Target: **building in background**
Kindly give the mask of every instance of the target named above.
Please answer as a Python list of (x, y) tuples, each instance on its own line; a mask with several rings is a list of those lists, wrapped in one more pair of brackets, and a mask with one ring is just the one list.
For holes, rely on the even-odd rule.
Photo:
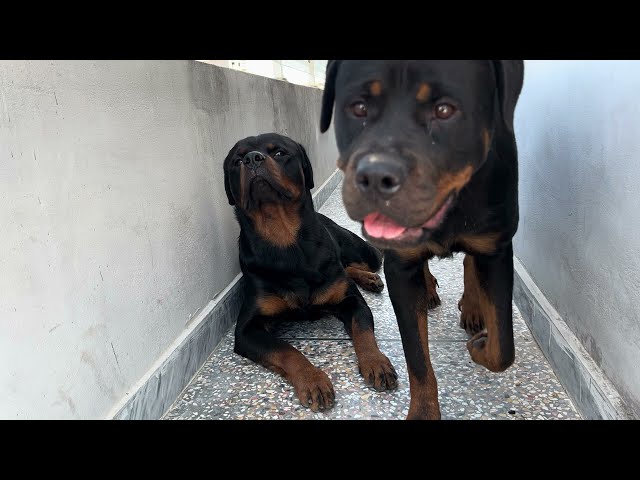
[(318, 88), (324, 88), (325, 74), (327, 60), (199, 60), (203, 62), (275, 79), (281, 80), (300, 85)]

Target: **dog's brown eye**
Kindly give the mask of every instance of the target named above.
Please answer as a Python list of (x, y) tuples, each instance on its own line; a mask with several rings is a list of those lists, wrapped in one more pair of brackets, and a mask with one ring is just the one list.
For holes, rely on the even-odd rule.
[(436, 106), (435, 110), (435, 114), (437, 118), (442, 119), (448, 119), (454, 114), (456, 110), (454, 106), (446, 103), (443, 103)]
[(284, 152), (281, 150), (279, 150), (274, 153), (274, 157), (278, 157), (284, 155)]
[(357, 117), (366, 117), (367, 115), (367, 107), (364, 102), (354, 102), (356, 103), (352, 104), (350, 108), (353, 114)]

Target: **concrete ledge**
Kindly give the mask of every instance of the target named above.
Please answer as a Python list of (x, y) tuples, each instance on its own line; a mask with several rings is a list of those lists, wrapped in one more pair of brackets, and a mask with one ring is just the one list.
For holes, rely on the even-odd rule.
[[(236, 319), (243, 301), (242, 274), (240, 274), (205, 307), (187, 326), (184, 332), (173, 343), (150, 369), (114, 407), (107, 416), (107, 419), (136, 420), (141, 419), (160, 419), (202, 366)], [(313, 193), (313, 199), (316, 210), (320, 208), (339, 184), (343, 173), (337, 170)]]
[(326, 201), (331, 195), (335, 189), (340, 183), (343, 178), (343, 174), (340, 170), (336, 170), (322, 185), (318, 187), (312, 195), (315, 210), (318, 211)]
[(572, 401), (584, 419), (634, 419), (635, 417), (613, 386), (587, 352), (557, 312), (538, 288), (518, 259), (514, 256), (514, 285), (513, 298), (534, 337)]

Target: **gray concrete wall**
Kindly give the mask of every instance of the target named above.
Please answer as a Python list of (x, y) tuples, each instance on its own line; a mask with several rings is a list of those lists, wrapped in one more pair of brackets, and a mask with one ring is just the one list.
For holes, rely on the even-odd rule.
[(636, 414), (640, 413), (640, 272), (640, 178), (640, 98), (640, 61), (526, 61), (525, 84), (516, 115), (516, 123), (520, 160), (520, 226), (514, 242), (515, 253), (536, 284)]
[(305, 145), (313, 163), (316, 188), (334, 171), (337, 154), (332, 133), (320, 135), (318, 127), (321, 91), (191, 61), (21, 61), (0, 63), (0, 331), (0, 418), (101, 418), (124, 396), (189, 324), (190, 319), (238, 274), (237, 243), (238, 229), (223, 188), (222, 161), (231, 147), (240, 137), (271, 131), (287, 134)]

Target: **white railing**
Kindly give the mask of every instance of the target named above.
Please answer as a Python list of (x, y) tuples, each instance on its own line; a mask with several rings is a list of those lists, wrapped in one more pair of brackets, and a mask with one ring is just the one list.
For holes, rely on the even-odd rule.
[(200, 60), (200, 61), (253, 74), (259, 75), (301, 85), (323, 89), (324, 86), (325, 74), (327, 60)]

